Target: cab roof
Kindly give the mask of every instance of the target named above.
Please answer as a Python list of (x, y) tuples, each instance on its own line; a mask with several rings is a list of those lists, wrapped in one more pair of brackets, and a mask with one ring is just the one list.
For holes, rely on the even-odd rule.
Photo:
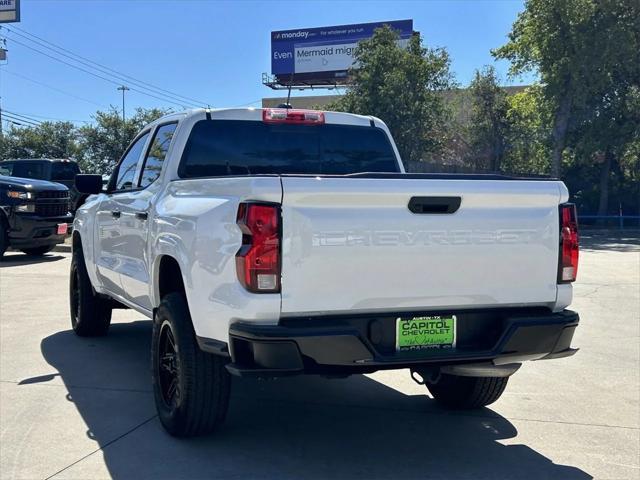
[(18, 161), (19, 162), (24, 162), (28, 161), (33, 162), (62, 162), (77, 163), (75, 160), (59, 158), (18, 158), (14, 159), (6, 159), (1, 161), (3, 162), (7, 162), (9, 161), (14, 162)]
[[(245, 120), (255, 120), (262, 119), (262, 110), (282, 110), (282, 108), (262, 108), (244, 107), (242, 108), (214, 108), (206, 109), (202, 108), (185, 110), (180, 112), (170, 113), (150, 123), (146, 127), (152, 128), (159, 124), (174, 121), (183, 120), (193, 117), (199, 117), (209, 112), (212, 119)], [(323, 112), (327, 123), (354, 125), (370, 125), (372, 121), (378, 126), (384, 125), (384, 122), (375, 117), (342, 112), (336, 112), (324, 110), (317, 110)], [(311, 110), (309, 109), (298, 109), (294, 107), (290, 110)]]

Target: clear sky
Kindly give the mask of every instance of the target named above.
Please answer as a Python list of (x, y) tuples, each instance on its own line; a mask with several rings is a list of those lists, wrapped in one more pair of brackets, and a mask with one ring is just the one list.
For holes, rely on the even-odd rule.
[[(261, 97), (278, 95), (261, 84), (261, 73), (270, 71), (270, 31), (276, 30), (402, 19), (414, 19), (414, 29), (421, 32), (427, 46), (447, 47), (452, 57), (452, 69), (459, 84), (467, 85), (477, 67), (494, 63), (506, 84), (507, 63), (492, 60), (490, 49), (504, 44), (512, 23), (523, 6), (520, 0), (486, 1), (477, 0), (425, 1), (247, 1), (170, 1), (22, 0), (21, 23), (4, 25), (14, 31), (0, 30), (7, 40), (9, 63), (0, 66), (0, 92), (3, 109), (22, 114), (75, 121), (88, 121), (96, 110), (121, 105), (121, 95), (116, 85), (77, 70), (26, 48), (20, 42), (50, 54), (47, 46), (39, 46), (18, 35), (27, 32), (84, 57), (141, 80), (178, 94), (209, 103), (214, 107), (237, 106), (259, 106)], [(129, 91), (126, 105), (127, 113), (136, 107), (164, 106), (180, 110), (179, 106)], [(531, 78), (523, 78), (512, 83), (527, 83)], [(306, 94), (294, 91), (293, 96)]]

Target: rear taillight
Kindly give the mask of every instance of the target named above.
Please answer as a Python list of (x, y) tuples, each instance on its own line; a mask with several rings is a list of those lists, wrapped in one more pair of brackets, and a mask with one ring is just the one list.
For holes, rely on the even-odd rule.
[(257, 203), (241, 203), (238, 210), (237, 223), (243, 233), (242, 245), (236, 256), (236, 268), (239, 281), (247, 290), (257, 293), (275, 293), (280, 291), (280, 209), (278, 205)]
[(578, 268), (579, 244), (579, 239), (576, 209), (575, 205), (567, 203), (559, 206), (560, 226), (560, 247), (558, 277), (558, 283), (569, 283), (576, 280)]
[(319, 111), (307, 110), (279, 109), (263, 109), (263, 121), (267, 123), (305, 124), (308, 125), (317, 125), (325, 123), (324, 113)]

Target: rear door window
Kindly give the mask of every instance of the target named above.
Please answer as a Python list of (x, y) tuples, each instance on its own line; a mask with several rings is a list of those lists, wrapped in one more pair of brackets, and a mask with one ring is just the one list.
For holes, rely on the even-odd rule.
[(256, 121), (210, 120), (195, 123), (182, 156), (179, 173), (182, 178), (213, 176), (271, 174), (320, 174), (337, 175), (368, 172), (400, 172), (392, 145), (385, 132), (379, 128), (333, 124), (313, 125), (268, 124)]

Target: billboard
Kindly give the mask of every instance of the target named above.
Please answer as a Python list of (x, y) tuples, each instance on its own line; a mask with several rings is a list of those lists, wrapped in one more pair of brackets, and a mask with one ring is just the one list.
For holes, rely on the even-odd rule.
[(0, 23), (5, 23), (18, 22), (20, 19), (20, 0), (0, 0)]
[(271, 60), (272, 74), (282, 83), (307, 83), (311, 84), (334, 83), (344, 82), (347, 78), (347, 70), (353, 66), (355, 49), (359, 41), (370, 38), (376, 29), (386, 25), (398, 31), (401, 41), (407, 41), (413, 33), (413, 20), (408, 20), (391, 21), (315, 28), (278, 31), (271, 32)]

